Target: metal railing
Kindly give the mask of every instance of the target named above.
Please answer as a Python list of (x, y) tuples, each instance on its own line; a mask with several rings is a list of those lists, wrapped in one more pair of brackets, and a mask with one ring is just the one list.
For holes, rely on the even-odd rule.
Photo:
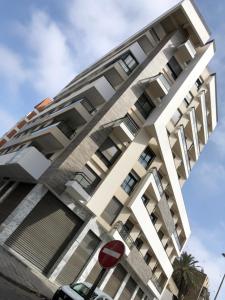
[(153, 174), (154, 178), (160, 194), (162, 196), (164, 192), (160, 177), (159, 176), (158, 172), (156, 168), (152, 168), (154, 169), (150, 169), (149, 172)]
[(85, 191), (90, 195), (94, 192), (96, 186), (94, 184), (88, 176), (82, 172), (76, 172), (74, 177), (73, 178), (74, 181), (78, 182)]
[[(114, 226), (114, 227), (118, 232), (126, 244), (129, 248), (129, 249), (133, 249), (131, 248), (135, 247), (135, 243), (131, 236), (130, 237), (130, 233), (125, 226), (121, 221), (118, 221)], [(149, 265), (148, 265), (152, 272), (152, 274), (150, 280), (152, 281), (159, 293), (161, 293), (163, 289), (162, 282), (154, 275), (152, 270)], [(139, 254), (145, 262), (143, 254), (137, 249)]]
[(188, 170), (189, 173), (191, 168), (190, 165), (190, 161), (188, 153), (187, 144), (185, 135), (183, 126), (180, 126), (179, 130), (180, 132), (181, 139), (183, 147), (185, 159)]
[(193, 119), (193, 130), (194, 138), (196, 142), (196, 146), (199, 154), (200, 149), (199, 144), (198, 134), (197, 125), (197, 123), (195, 109), (193, 108), (191, 108), (190, 113)]
[(113, 127), (119, 126), (121, 123), (125, 123), (124, 124), (133, 135), (134, 135), (135, 137), (138, 132), (140, 128), (138, 126), (134, 121), (129, 115), (126, 115), (125, 117), (117, 119), (108, 123), (104, 125), (105, 128), (108, 127), (112, 126)]
[(178, 234), (177, 233), (176, 228), (173, 233), (175, 240), (177, 244), (179, 250), (183, 249), (182, 248), (179, 238)]

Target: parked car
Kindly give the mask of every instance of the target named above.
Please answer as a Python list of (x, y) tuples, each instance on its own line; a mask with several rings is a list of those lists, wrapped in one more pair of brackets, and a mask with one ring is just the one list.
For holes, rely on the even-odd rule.
[[(52, 299), (53, 300), (84, 300), (84, 298), (88, 293), (92, 285), (90, 283), (84, 282), (82, 283), (74, 283), (69, 285), (65, 285), (59, 288), (54, 295)], [(91, 300), (113, 300), (110, 296), (101, 291), (100, 289), (96, 288)]]

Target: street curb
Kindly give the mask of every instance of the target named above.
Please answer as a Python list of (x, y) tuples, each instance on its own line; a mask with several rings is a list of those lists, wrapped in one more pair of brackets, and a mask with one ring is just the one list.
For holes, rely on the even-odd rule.
[(27, 292), (35, 295), (39, 297), (41, 298), (39, 299), (46, 300), (51, 300), (44, 295), (34, 290), (33, 290), (22, 284), (7, 276), (0, 272), (0, 277), (1, 277), (7, 281), (18, 287), (23, 290)]

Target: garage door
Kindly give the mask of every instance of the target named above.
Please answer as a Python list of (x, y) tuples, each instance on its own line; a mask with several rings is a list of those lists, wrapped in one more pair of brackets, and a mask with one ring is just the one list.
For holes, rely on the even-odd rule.
[(69, 242), (75, 235), (82, 225), (83, 221), (69, 210), (67, 207), (52, 194), (49, 191), (36, 206), (28, 216), (10, 237), (6, 242), (6, 244), (21, 255), (46, 274), (51, 268), (62, 253)]

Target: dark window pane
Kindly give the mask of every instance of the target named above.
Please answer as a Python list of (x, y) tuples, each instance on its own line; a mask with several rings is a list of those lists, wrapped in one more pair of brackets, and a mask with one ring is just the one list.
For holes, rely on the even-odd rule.
[(164, 236), (164, 234), (160, 229), (158, 232), (158, 235), (160, 239), (161, 241)]
[(104, 142), (99, 148), (96, 152), (96, 154), (105, 164), (105, 165), (109, 167), (110, 166), (114, 163), (121, 153), (121, 151), (110, 138), (107, 138)]
[(101, 216), (107, 223), (111, 225), (115, 220), (121, 211), (123, 207), (123, 205), (118, 201), (116, 197), (113, 197), (112, 199), (107, 206)]
[(139, 161), (145, 169), (147, 169), (152, 161), (155, 157), (155, 155), (149, 147), (147, 147), (142, 153), (139, 159)]
[(152, 223), (155, 224), (158, 218), (154, 213), (151, 213), (150, 216)]
[(121, 186), (124, 190), (126, 193), (130, 195), (138, 181), (140, 180), (140, 177), (133, 171), (131, 171), (127, 176)]
[(148, 264), (149, 264), (152, 257), (151, 256), (148, 252), (144, 255), (144, 259), (147, 265)]
[(143, 195), (141, 198), (145, 206), (147, 206), (147, 204), (148, 204), (150, 200), (149, 199), (146, 195)]
[(169, 68), (171, 72), (174, 79), (175, 79), (179, 76), (182, 71), (182, 69), (178, 62), (177, 61), (175, 57), (172, 57), (167, 64), (167, 65)]
[(154, 108), (155, 107), (154, 105), (149, 98), (150, 97), (148, 97), (144, 94), (142, 94), (136, 102), (135, 105), (145, 119), (147, 119), (149, 115)]
[(129, 74), (135, 69), (138, 64), (138, 63), (134, 57), (131, 53), (126, 53), (125, 55), (121, 57), (120, 62), (121, 65), (124, 70), (127, 74)]
[(200, 90), (201, 85), (202, 87), (203, 81), (201, 77), (200, 77), (196, 80), (195, 84), (198, 90), (199, 88)]
[(137, 238), (134, 243), (137, 249), (140, 250), (143, 244), (143, 241), (139, 238)]

